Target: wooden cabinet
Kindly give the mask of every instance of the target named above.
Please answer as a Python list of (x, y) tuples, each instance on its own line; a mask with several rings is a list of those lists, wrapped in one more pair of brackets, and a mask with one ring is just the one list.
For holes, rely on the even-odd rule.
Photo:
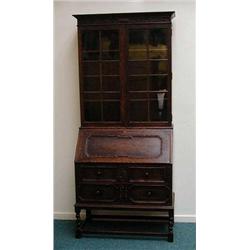
[[(172, 75), (171, 62), (171, 21), (175, 12), (158, 12), (154, 13), (107, 14), (91, 15), (74, 15), (77, 19), (78, 35), (79, 69), (81, 120), (75, 157), (76, 201), (75, 208), (77, 221), (76, 236), (79, 237), (88, 233), (156, 235), (166, 237), (169, 241), (173, 241), (174, 207), (174, 195), (172, 191), (172, 151), (173, 131), (172, 127), (171, 86)], [(120, 210), (136, 212), (137, 216), (111, 215), (101, 215), (102, 210)], [(145, 228), (145, 222), (150, 227), (162, 225), (167, 225), (165, 232), (138, 229)], [(144, 211), (163, 211), (163, 216), (145, 216)], [(82, 209), (86, 210), (86, 219), (82, 221), (79, 214)], [(99, 211), (98, 215), (94, 214), (95, 209)]]

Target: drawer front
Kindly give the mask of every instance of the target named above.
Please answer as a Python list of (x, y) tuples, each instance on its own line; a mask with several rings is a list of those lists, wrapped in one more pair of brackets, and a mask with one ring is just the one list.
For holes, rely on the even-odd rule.
[(81, 202), (89, 202), (93, 201), (106, 202), (114, 202), (119, 196), (119, 190), (116, 186), (112, 185), (105, 185), (85, 184), (80, 184), (79, 187), (78, 197)]
[(167, 172), (165, 167), (130, 167), (128, 170), (129, 181), (132, 182), (163, 182), (165, 181), (167, 176)]
[(79, 171), (80, 182), (81, 181), (89, 181), (94, 180), (92, 181), (103, 180), (109, 181), (113, 182), (116, 181), (118, 174), (118, 169), (117, 167), (101, 166), (80, 166)]
[(79, 182), (94, 181), (94, 182), (99, 181), (105, 181), (114, 182), (118, 181), (129, 182), (157, 182), (161, 183), (166, 182), (171, 185), (172, 175), (172, 165), (168, 164), (163, 166), (145, 165), (140, 166), (140, 165), (129, 166), (119, 165), (112, 166), (92, 165), (94, 166), (88, 165), (78, 165), (76, 170), (78, 174), (78, 178)]
[(171, 188), (167, 186), (163, 185), (162, 186), (148, 185), (131, 185), (128, 189), (128, 198), (132, 203), (143, 204), (170, 204), (171, 202)]

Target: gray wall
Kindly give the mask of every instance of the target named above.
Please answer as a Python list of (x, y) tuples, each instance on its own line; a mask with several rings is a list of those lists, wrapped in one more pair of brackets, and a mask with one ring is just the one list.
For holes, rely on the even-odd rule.
[(174, 188), (176, 195), (176, 217), (177, 221), (195, 221), (195, 3), (187, 0), (184, 2), (176, 2), (158, 1), (154, 3), (149, 1), (127, 2), (91, 2), (84, 1), (80, 2), (55, 2), (54, 9), (54, 126), (54, 217), (60, 219), (67, 219), (74, 218), (73, 207), (75, 197), (74, 180), (74, 167), (73, 162), (78, 130), (80, 123), (80, 117), (78, 79), (77, 31), (76, 26), (76, 19), (72, 18), (72, 14), (96, 13), (101, 13), (157, 11), (166, 11), (175, 10), (176, 16), (173, 20), (173, 56), (173, 113), (174, 135)]

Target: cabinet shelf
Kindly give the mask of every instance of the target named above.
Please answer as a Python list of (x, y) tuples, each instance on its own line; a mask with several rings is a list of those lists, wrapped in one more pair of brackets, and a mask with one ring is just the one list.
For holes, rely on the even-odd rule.
[(140, 62), (155, 61), (168, 61), (168, 58), (164, 58), (158, 59), (159, 58), (152, 59), (154, 58), (150, 58), (146, 59), (128, 59), (129, 62)]
[(151, 90), (147, 90), (143, 91), (128, 91), (128, 93), (168, 93), (168, 90), (155, 90), (157, 91)]
[(92, 75), (84, 75), (84, 77), (96, 77), (100, 78), (101, 76), (104, 77), (117, 77), (121, 76), (116, 74), (104, 75), (94, 74)]
[(107, 53), (108, 52), (119, 52), (119, 50), (84, 50), (81, 52), (86, 53), (90, 53), (88, 52), (94, 53), (98, 53), (103, 52)]
[(120, 102), (120, 99), (84, 99), (84, 102)]
[(168, 74), (129, 74), (129, 76), (136, 77), (140, 77), (155, 76), (168, 76)]
[(83, 93), (89, 94), (93, 94), (108, 93), (120, 93), (120, 91), (107, 91), (101, 90), (99, 91), (82, 91), (79, 93), (85, 94)]
[(112, 60), (105, 59), (91, 60), (87, 60), (83, 59), (84, 64), (85, 63), (89, 63), (96, 62), (100, 63), (104, 62), (102, 63), (113, 62), (118, 62), (121, 60), (116, 60), (110, 59)]

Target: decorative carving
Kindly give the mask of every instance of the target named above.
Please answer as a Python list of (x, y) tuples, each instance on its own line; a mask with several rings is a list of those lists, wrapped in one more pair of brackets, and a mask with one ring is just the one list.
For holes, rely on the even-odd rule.
[(170, 210), (169, 211), (169, 215), (168, 230), (169, 230), (168, 235), (168, 240), (169, 242), (173, 242), (173, 234), (174, 218), (174, 210), (172, 209)]
[(80, 216), (81, 208), (77, 206), (75, 206), (76, 220), (76, 232), (75, 234), (76, 238), (80, 238), (81, 236), (81, 220)]

